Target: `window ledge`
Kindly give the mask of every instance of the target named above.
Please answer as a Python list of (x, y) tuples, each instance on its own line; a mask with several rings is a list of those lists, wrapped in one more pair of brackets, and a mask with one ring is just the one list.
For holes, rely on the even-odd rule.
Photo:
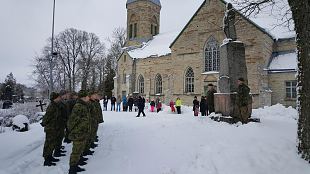
[(217, 71), (208, 71), (200, 74), (205, 75), (219, 74), (219, 72)]
[(284, 101), (296, 101), (298, 99), (296, 98), (285, 98)]

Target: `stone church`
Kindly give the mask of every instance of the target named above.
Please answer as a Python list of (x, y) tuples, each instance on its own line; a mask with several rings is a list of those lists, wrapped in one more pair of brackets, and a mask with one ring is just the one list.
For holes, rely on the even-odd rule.
[[(117, 74), (114, 80), (114, 96), (127, 96), (135, 93), (143, 96), (147, 99), (151, 99), (158, 96), (166, 103), (180, 97), (185, 105), (191, 105), (195, 95), (199, 98), (207, 93), (207, 85), (211, 83), (218, 87), (220, 55), (219, 49), (225, 37), (222, 27), (227, 0), (205, 0), (181, 31), (160, 33), (160, 15), (162, 6), (159, 0), (127, 0), (126, 6), (127, 10), (127, 41), (122, 54), (117, 61)], [(280, 103), (287, 106), (296, 106), (296, 80), (295, 75), (297, 71), (297, 61), (295, 35), (294, 31), (286, 32), (279, 30), (270, 30), (265, 23), (274, 17), (270, 16), (262, 19), (250, 19), (237, 12), (236, 21), (236, 25), (237, 39), (245, 44), (246, 63), (248, 71), (248, 84), (251, 89), (251, 93), (253, 97), (253, 107), (256, 108)]]

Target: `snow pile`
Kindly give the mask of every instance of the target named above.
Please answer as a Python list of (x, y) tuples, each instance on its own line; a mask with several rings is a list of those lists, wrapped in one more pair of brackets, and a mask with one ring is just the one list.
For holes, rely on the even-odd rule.
[(266, 107), (255, 110), (253, 110), (253, 117), (256, 117), (264, 119), (273, 119), (290, 120), (297, 120), (298, 118), (298, 114), (297, 110), (291, 107), (289, 107), (287, 108), (280, 104), (279, 104), (268, 107)]
[(178, 33), (178, 32), (173, 31), (175, 32), (168, 32), (159, 34), (153, 37), (153, 39), (149, 41), (142, 46), (142, 48), (137, 48), (128, 52), (129, 55), (133, 58), (146, 58), (150, 57), (155, 56), (155, 57), (164, 56), (171, 53), (171, 51), (169, 47), (170, 45), (176, 37)]
[[(286, 108), (279, 105), (252, 111), (254, 115), (262, 119), (262, 123), (250, 123), (246, 125), (233, 125), (215, 122), (207, 117), (194, 117), (190, 107), (182, 107), (184, 113), (180, 115), (170, 113), (169, 107), (165, 106), (163, 112), (155, 113), (146, 112), (146, 117), (135, 118), (136, 112), (104, 112), (105, 118), (105, 123), (100, 125), (98, 134), (99, 138), (99, 147), (95, 149), (95, 156), (88, 156), (88, 163), (85, 167), (85, 174), (99, 174), (103, 173), (112, 174), (199, 174), (290, 174), (308, 174), (310, 170), (310, 165), (298, 156), (296, 147), (297, 125), (296, 119), (298, 113), (292, 108)], [(42, 151), (44, 143), (44, 129), (36, 122), (30, 131), (21, 134), (9, 131), (0, 135), (0, 173), (11, 174), (63, 174), (68, 172), (69, 164), (69, 156), (71, 152), (72, 145), (65, 144), (66, 156), (61, 158), (56, 167), (43, 167)]]
[(295, 52), (292, 53), (280, 54), (272, 59), (271, 64), (270, 62), (269, 70), (297, 70), (297, 53)]
[(27, 131), (28, 129), (29, 124), (30, 124), (29, 120), (26, 116), (22, 115), (19, 115), (15, 116), (12, 120), (13, 129), (16, 130), (20, 131), (24, 130)]

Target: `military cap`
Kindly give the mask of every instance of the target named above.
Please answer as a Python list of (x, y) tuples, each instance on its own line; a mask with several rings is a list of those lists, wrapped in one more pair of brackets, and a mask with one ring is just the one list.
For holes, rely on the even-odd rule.
[(61, 90), (59, 93), (60, 96), (62, 96), (68, 93), (66, 90)]
[(54, 92), (53, 91), (50, 95), (50, 100), (54, 100), (61, 95), (57, 94), (59, 93)]
[(78, 97), (80, 98), (87, 97), (88, 96), (88, 92), (85, 90), (80, 90), (78, 93)]

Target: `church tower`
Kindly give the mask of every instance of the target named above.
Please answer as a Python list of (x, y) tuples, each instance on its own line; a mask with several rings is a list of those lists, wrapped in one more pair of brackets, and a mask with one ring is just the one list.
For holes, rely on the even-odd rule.
[(141, 44), (142, 42), (146, 42), (159, 33), (160, 27), (160, 15), (161, 5), (160, 0), (127, 0), (126, 6), (127, 10), (127, 46), (132, 46)]

